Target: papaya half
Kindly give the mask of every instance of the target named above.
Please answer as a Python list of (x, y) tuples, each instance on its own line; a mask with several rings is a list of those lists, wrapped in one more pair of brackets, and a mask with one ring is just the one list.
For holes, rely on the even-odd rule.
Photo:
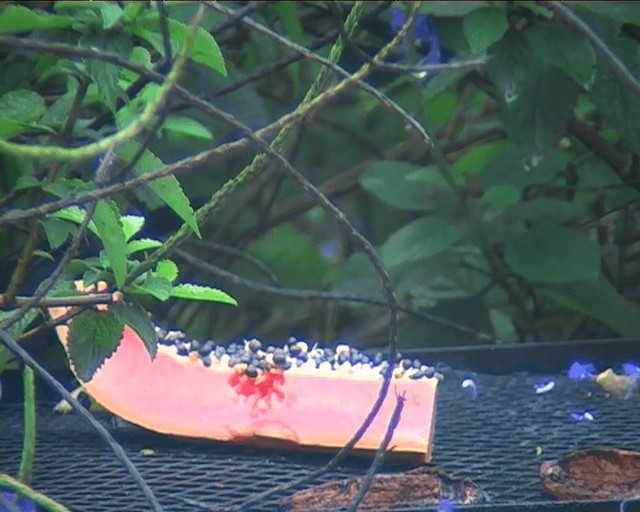
[[(87, 382), (79, 378), (70, 359), (70, 367), (88, 394), (103, 407), (125, 420), (148, 429), (165, 434), (277, 447), (299, 447), (337, 449), (345, 445), (361, 425), (379, 394), (385, 362), (382, 357), (371, 358), (343, 344), (334, 350), (311, 348), (305, 343), (292, 339), (282, 348), (264, 347), (257, 339), (223, 347), (211, 342), (187, 341), (183, 333), (158, 329), (158, 351), (152, 360), (143, 342), (132, 328), (125, 326), (119, 346)], [(389, 447), (391, 454), (424, 463), (430, 459), (434, 429), (436, 393), (438, 380), (432, 369), (409, 360), (400, 360), (394, 371), (394, 378), (381, 410), (356, 446), (356, 450), (376, 450), (386, 433), (396, 405), (396, 395), (404, 395), (405, 401)], [(68, 355), (69, 326), (62, 324), (56, 327), (58, 336)], [(67, 307), (49, 308), (50, 315), (56, 319), (67, 313)]]

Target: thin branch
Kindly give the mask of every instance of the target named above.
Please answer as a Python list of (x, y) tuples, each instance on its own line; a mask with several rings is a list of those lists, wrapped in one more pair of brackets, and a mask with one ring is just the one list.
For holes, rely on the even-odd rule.
[[(116, 294), (104, 293), (98, 293), (89, 295), (60, 297), (45, 297), (40, 299), (35, 302), (34, 306), (41, 307), (73, 307), (99, 305), (107, 305), (120, 302), (120, 298)], [(31, 297), (16, 296), (14, 302), (17, 305), (23, 305), (31, 302), (35, 299)], [(0, 294), (0, 306), (2, 303), (2, 297)]]
[(195, 247), (206, 248), (225, 254), (229, 254), (247, 262), (260, 270), (274, 285), (279, 286), (280, 282), (277, 276), (273, 272), (265, 263), (246, 252), (227, 245), (210, 241), (200, 240), (196, 240), (189, 243)]
[(406, 400), (405, 392), (401, 394), (396, 394), (396, 404), (391, 417), (381, 445), (381, 449), (377, 451), (374, 459), (361, 483), (359, 490), (357, 494), (349, 508), (349, 512), (356, 512), (358, 507), (364, 498), (372, 483), (374, 478), (386, 455), (388, 446), (391, 441), (396, 428), (400, 420), (402, 411)]
[(400, 64), (387, 62), (374, 62), (373, 65), (380, 70), (389, 71), (399, 73), (411, 73), (432, 72), (432, 73), (441, 72), (471, 70), (480, 68), (484, 66), (490, 61), (490, 57), (486, 56), (468, 60), (452, 61), (446, 63), (417, 65)]
[(237, 11), (235, 16), (229, 18), (212, 29), (211, 32), (212, 36), (216, 37), (222, 32), (235, 25), (237, 25), (240, 20), (245, 17), (261, 10), (269, 6), (269, 2), (253, 2)]

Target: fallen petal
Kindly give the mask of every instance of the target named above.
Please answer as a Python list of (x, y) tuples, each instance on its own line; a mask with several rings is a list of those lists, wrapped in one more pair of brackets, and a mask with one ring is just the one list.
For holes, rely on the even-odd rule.
[(574, 362), (571, 366), (568, 372), (568, 378), (572, 380), (581, 380), (593, 378), (595, 375), (595, 368), (593, 364), (589, 363), (583, 364), (579, 362)]
[(640, 366), (630, 363), (625, 363), (622, 365), (623, 371), (623, 372), (626, 376), (635, 377), (639, 377), (640, 375)]
[(586, 411), (578, 411), (574, 412), (571, 412), (570, 415), (571, 419), (577, 422), (592, 421), (594, 420), (594, 417), (590, 412)]
[(465, 389), (469, 388), (473, 397), (477, 399), (478, 393), (477, 385), (474, 380), (473, 380), (469, 378), (464, 380), (461, 384), (461, 388)]
[(555, 385), (555, 381), (551, 380), (545, 380), (534, 384), (534, 387), (536, 394), (542, 394), (547, 393), (554, 389)]

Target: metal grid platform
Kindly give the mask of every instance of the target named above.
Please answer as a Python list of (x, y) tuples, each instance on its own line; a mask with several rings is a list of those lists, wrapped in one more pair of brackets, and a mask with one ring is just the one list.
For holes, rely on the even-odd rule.
[[(576, 503), (560, 506), (542, 491), (538, 474), (539, 463), (576, 448), (594, 446), (640, 449), (640, 398), (636, 396), (626, 400), (616, 400), (608, 397), (591, 383), (570, 382), (566, 377), (520, 373), (507, 376), (475, 375), (479, 393), (475, 400), (459, 383), (469, 374), (448, 370), (441, 385), (438, 400), (434, 458), (432, 463), (455, 477), (470, 477), (487, 496), (487, 504), (471, 508), (481, 510), (619, 510), (616, 503)], [(320, 466), (329, 457), (306, 453), (262, 450), (228, 444), (170, 438), (127, 425), (111, 428), (115, 438), (121, 442), (167, 511), (200, 512), (205, 509), (193, 504), (193, 500), (209, 503), (214, 507), (238, 505), (250, 496), (292, 479)], [(37, 458), (34, 486), (78, 512), (144, 511), (148, 509), (140, 493), (106, 446), (76, 416), (54, 416), (50, 406), (40, 406), (39, 411)], [(0, 406), (0, 471), (16, 474), (21, 449), (22, 409), (15, 404)], [(348, 463), (315, 483), (364, 473), (366, 466), (362, 460)], [(548, 394), (536, 395), (532, 385), (543, 377), (555, 379), (556, 388)], [(279, 510), (280, 495), (250, 509), (258, 512)], [(587, 409), (595, 420), (577, 423), (570, 420), (570, 411)], [(154, 448), (154, 456), (141, 456), (140, 449)], [(536, 455), (537, 446), (543, 454)], [(634, 506), (626, 510), (640, 510)]]

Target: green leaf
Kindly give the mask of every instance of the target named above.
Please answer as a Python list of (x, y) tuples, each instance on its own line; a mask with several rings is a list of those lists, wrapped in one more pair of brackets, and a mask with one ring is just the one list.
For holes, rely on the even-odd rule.
[(434, 209), (434, 199), (447, 193), (439, 186), (430, 186), (419, 183), (420, 176), (427, 180), (427, 175), (434, 175), (438, 173), (435, 167), (423, 168), (405, 162), (387, 161), (375, 162), (360, 176), (360, 184), (367, 190), (383, 201), (401, 210), (414, 210), (421, 211)]
[(547, 290), (541, 289), (539, 293), (547, 295), (561, 306), (589, 316), (603, 323), (619, 334), (631, 338), (638, 338), (640, 334), (640, 309), (637, 304), (633, 304), (622, 295), (601, 275), (596, 280), (569, 283), (551, 288), (552, 293), (546, 294)]
[(640, 25), (640, 4), (637, 2), (602, 2), (583, 1), (579, 2), (572, 2), (572, 7), (575, 6), (582, 10), (589, 11), (603, 17), (622, 23)]
[[(101, 101), (107, 106), (111, 112), (115, 112), (117, 99), (120, 98), (126, 99), (126, 96), (119, 84), (119, 69), (117, 65), (94, 59), (88, 59), (86, 63), (86, 71), (98, 89)], [(89, 33), (82, 36), (78, 43), (82, 47), (93, 49), (103, 50), (121, 55), (129, 55), (132, 50), (132, 43), (124, 34), (120, 33), (116, 35), (109, 33)]]
[(418, 12), (433, 15), (438, 17), (459, 16), (463, 16), (477, 9), (485, 7), (490, 2), (480, 1), (450, 2), (439, 1), (435, 1), (431, 2), (419, 2)]
[(548, 150), (541, 160), (534, 160), (527, 158), (521, 150), (508, 149), (492, 157), (477, 175), (486, 188), (501, 185), (512, 185), (521, 191), (533, 185), (547, 183), (551, 181), (562, 171), (571, 160), (571, 154), (558, 150)]
[(620, 135), (629, 145), (634, 152), (640, 153), (640, 124), (638, 120), (640, 116), (640, 104), (633, 94), (615, 78), (604, 63), (598, 61), (595, 82), (590, 92), (590, 96), (599, 111), (610, 125), (614, 127)]
[(472, 53), (482, 53), (494, 43), (500, 40), (509, 28), (505, 9), (497, 7), (483, 7), (474, 10), (465, 15), (463, 22), (464, 32), (470, 47)]
[[(172, 175), (149, 182), (148, 187), (187, 224), (200, 239), (201, 236), (193, 210), (187, 197), (181, 187), (179, 181)], [(164, 167), (164, 163), (149, 150), (145, 150), (140, 158), (132, 170), (136, 175), (141, 176), (152, 173)], [(119, 158), (127, 160), (132, 159), (138, 148), (138, 143), (129, 143), (122, 146), (119, 151)]]
[(122, 335), (123, 323), (119, 321), (114, 312), (110, 310), (106, 311), (86, 310), (74, 318), (69, 327), (69, 354), (76, 373), (83, 382), (88, 382), (104, 362), (108, 358), (114, 353), (120, 342)]
[(576, 103), (581, 88), (565, 73), (533, 57), (533, 51), (528, 43), (521, 35), (510, 31), (503, 39), (494, 45), (493, 50), (494, 57), (488, 64), (489, 75), (496, 85), (502, 118), (513, 142), (523, 150), (538, 156), (557, 144), (559, 139), (566, 131), (566, 125)]
[[(284, 223), (272, 229), (262, 237), (251, 242), (247, 247), (247, 252), (262, 262), (285, 284), (292, 287), (312, 288), (320, 285), (329, 265), (326, 258), (322, 255), (317, 241), (310, 234), (290, 223)], [(261, 271), (257, 270), (254, 265), (238, 262), (234, 267), (235, 271), (246, 277), (256, 279), (263, 279), (264, 275)]]
[(41, 258), (49, 260), (53, 262), (55, 261), (54, 257), (49, 253), (43, 250), (39, 249), (35, 249), (33, 253), (33, 255)]
[(120, 214), (116, 205), (113, 201), (103, 200), (98, 200), (93, 218), (100, 238), (101, 239), (118, 288), (123, 288), (127, 271), (127, 250), (125, 237), (120, 220)]
[(77, 229), (74, 225), (64, 220), (53, 217), (48, 217), (41, 222), (50, 248), (54, 250), (62, 246), (70, 236), (74, 234)]
[(100, 6), (101, 13), (103, 22), (102, 25), (103, 29), (107, 30), (110, 29), (116, 25), (122, 17), (124, 12), (122, 8), (119, 5), (109, 2)]
[(508, 147), (507, 141), (494, 141), (472, 147), (456, 160), (456, 162), (452, 165), (452, 169), (461, 174), (471, 174), (475, 173), (484, 167), (489, 160), (497, 154), (503, 153)]
[(355, 253), (345, 262), (334, 270), (336, 271), (329, 278), (329, 282), (333, 291), (352, 294), (364, 297), (375, 299), (384, 300), (380, 284), (380, 278), (368, 259), (363, 253)]
[(598, 277), (600, 270), (600, 253), (598, 247), (575, 230), (549, 223), (536, 223), (528, 230), (510, 235), (506, 241), (505, 258), (511, 269), (529, 280), (539, 283), (563, 283), (580, 280), (593, 280)]
[(172, 286), (171, 281), (163, 277), (161, 277), (152, 272), (148, 272), (145, 276), (142, 282), (132, 285), (130, 289), (133, 293), (148, 295), (150, 295), (161, 301), (165, 301), (171, 296)]
[(171, 296), (175, 298), (181, 298), (193, 300), (219, 302), (237, 306), (237, 302), (233, 297), (218, 289), (186, 283), (177, 285), (171, 290)]
[(121, 324), (127, 325), (135, 331), (144, 343), (152, 359), (154, 359), (157, 353), (157, 343), (158, 337), (155, 331), (154, 324), (150, 319), (148, 313), (139, 305), (125, 304), (117, 303), (111, 305), (110, 308)]
[(173, 283), (178, 276), (178, 266), (172, 260), (166, 259), (158, 262), (155, 269), (155, 273), (159, 276), (164, 278), (168, 280)]
[(67, 119), (76, 93), (75, 91), (69, 91), (60, 98), (54, 102), (39, 120), (39, 124), (59, 129), (63, 126)]
[(505, 210), (504, 215), (513, 224), (519, 223), (540, 222), (546, 221), (561, 224), (565, 224), (577, 221), (586, 220), (587, 214), (586, 205), (548, 197), (539, 197), (526, 201), (518, 202)]
[(141, 216), (129, 215), (125, 215), (120, 218), (121, 223), (123, 232), (125, 236), (125, 240), (128, 241), (136, 234), (141, 230), (145, 222), (145, 218)]
[(189, 117), (174, 115), (168, 116), (163, 125), (163, 129), (172, 132), (192, 137), (210, 141), (213, 140), (213, 136), (209, 130), (209, 129), (199, 122)]
[(426, 217), (412, 222), (399, 229), (387, 240), (380, 250), (381, 257), (386, 266), (390, 269), (429, 258), (446, 250), (462, 239), (467, 232), (468, 226), (461, 224), (456, 224), (450, 219), (438, 217)]
[[(152, 61), (151, 54), (148, 49), (141, 46), (135, 46), (132, 50), (131, 54), (129, 58), (130, 62), (134, 64), (137, 64), (150, 70), (153, 66)], [(139, 75), (133, 71), (126, 69), (122, 69), (121, 72), (123, 77), (127, 80), (133, 83), (137, 79)]]
[(10, 91), (0, 96), (0, 137), (9, 138), (24, 131), (30, 122), (34, 121), (46, 112), (45, 101), (37, 92), (24, 89)]
[[(190, 55), (192, 60), (210, 68), (226, 76), (227, 72), (221, 50), (212, 35), (202, 28), (198, 26)], [(131, 33), (147, 41), (158, 52), (164, 55), (164, 47), (162, 37), (159, 31), (159, 17), (157, 12), (153, 11), (137, 17), (129, 28)], [(190, 30), (187, 25), (170, 17), (168, 21), (170, 37), (175, 54), (184, 43)]]
[(578, 167), (579, 186), (584, 187), (592, 187), (594, 188), (612, 186), (621, 184), (621, 178), (605, 162), (597, 158), (591, 158)]
[[(38, 313), (37, 309), (30, 309), (15, 323), (9, 327), (8, 332), (14, 339), (18, 339), (35, 319), (37, 317)], [(4, 311), (0, 310), (0, 324), (14, 315), (15, 311)]]
[(505, 183), (489, 187), (485, 190), (480, 200), (485, 206), (500, 211), (519, 201), (521, 195), (519, 189), (513, 185)]
[(525, 36), (537, 57), (544, 62), (557, 68), (567, 73), (582, 87), (589, 89), (593, 83), (596, 67), (596, 56), (592, 46), (587, 40), (576, 32), (567, 29), (565, 25), (553, 23), (539, 23), (526, 30)]
[(130, 254), (151, 249), (153, 249), (163, 246), (162, 242), (153, 239), (143, 238), (141, 239), (137, 239), (132, 241), (127, 244), (127, 253)]
[(502, 341), (517, 341), (518, 337), (517, 331), (513, 321), (507, 314), (497, 309), (493, 308), (489, 310), (489, 315), (492, 326), (493, 326), (495, 335)]
[[(86, 214), (85, 210), (82, 209), (76, 206), (70, 206), (52, 213), (51, 212), (50, 217), (56, 218), (73, 222), (77, 224), (81, 224)], [(99, 236), (97, 228), (93, 220), (88, 223), (88, 230), (95, 234), (95, 235)]]
[(0, 13), (0, 34), (25, 32), (35, 30), (44, 30), (70, 27), (75, 20), (71, 17), (59, 15), (45, 14), (24, 6), (8, 5)]
[[(60, 198), (67, 198), (71, 195), (92, 190), (93, 190), (93, 185), (80, 179), (57, 178), (53, 183), (46, 183), (42, 185), (44, 190)], [(84, 213), (84, 210), (82, 210), (77, 207), (70, 207), (70, 209), (74, 209), (78, 212)], [(77, 222), (81, 222), (82, 216)]]

